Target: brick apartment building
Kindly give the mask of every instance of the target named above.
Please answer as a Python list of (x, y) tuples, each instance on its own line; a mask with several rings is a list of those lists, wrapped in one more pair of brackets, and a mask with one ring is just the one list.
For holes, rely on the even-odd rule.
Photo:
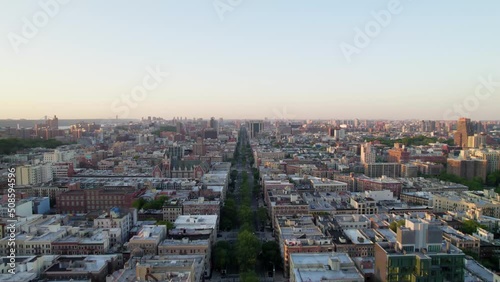
[(183, 214), (186, 215), (216, 215), (220, 216), (220, 201), (207, 201), (202, 197), (201, 197), (197, 199), (199, 200), (191, 201), (187, 201), (183, 203)]
[(450, 158), (448, 160), (447, 173), (455, 175), (466, 179), (471, 180), (476, 177), (481, 178), (483, 182), (486, 180), (487, 172), (487, 160), (471, 159), (454, 159)]
[(397, 163), (405, 163), (409, 162), (410, 158), (410, 152), (408, 152), (406, 148), (403, 148), (402, 144), (396, 143), (395, 143), (393, 148), (389, 150), (388, 151), (388, 162)]
[(399, 197), (401, 193), (402, 189), (402, 183), (396, 179), (390, 178), (384, 176), (380, 178), (365, 178), (359, 177), (357, 180), (357, 185), (358, 191), (376, 191), (389, 190), (393, 192), (394, 196)]
[(145, 192), (145, 189), (124, 188), (119, 190), (113, 189), (98, 188), (96, 189), (73, 189), (59, 194), (56, 198), (57, 213), (87, 213), (93, 211), (108, 210), (114, 207), (127, 208), (131, 207), (134, 200)]

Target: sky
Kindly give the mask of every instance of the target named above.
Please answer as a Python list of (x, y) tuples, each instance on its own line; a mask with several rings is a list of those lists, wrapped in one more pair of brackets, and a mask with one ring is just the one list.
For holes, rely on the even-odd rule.
[(368, 1), (301, 0), (140, 0), (79, 0), (0, 0), (0, 119), (34, 119), (56, 115), (61, 119), (86, 118), (136, 118), (156, 116), (170, 119), (175, 116), (203, 118), (216, 117), (227, 118), (344, 119), (455, 119), (461, 116), (484, 120), (500, 120), (500, 38), (498, 34), (500, 1), (474, 1), (374, 0)]

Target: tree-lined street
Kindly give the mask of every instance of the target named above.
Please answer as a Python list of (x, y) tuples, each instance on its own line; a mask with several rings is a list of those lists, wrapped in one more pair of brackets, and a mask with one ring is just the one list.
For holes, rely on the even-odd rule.
[(258, 178), (258, 170), (252, 168), (254, 160), (246, 129), (243, 127), (240, 131), (236, 150), (234, 155), (233, 166), (230, 176), (231, 181), (227, 195), (221, 214), (220, 235), (214, 251), (215, 266), (216, 270), (212, 280), (217, 279), (232, 281), (236, 279), (235, 274), (239, 274), (240, 281), (280, 281), (273, 278), (276, 268), (281, 262), (279, 247), (272, 236), (272, 232), (265, 229), (268, 222), (267, 209), (263, 207), (263, 202), (261, 198), (261, 190)]

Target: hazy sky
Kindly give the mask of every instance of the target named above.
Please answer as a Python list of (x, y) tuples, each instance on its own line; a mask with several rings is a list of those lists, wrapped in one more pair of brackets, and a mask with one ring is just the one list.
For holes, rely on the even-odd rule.
[[(94, 118), (158, 116), (169, 118), (175, 116), (241, 118), (398, 118), (440, 119), (459, 115), (453, 106), (466, 104), (465, 113), (474, 119), (500, 119), (500, 1), (376, 1), (216, 0), (191, 1), (59, 0), (26, 1), (22, 0), (0, 0), (0, 118), (34, 118), (56, 115), (60, 118)], [(369, 31), (368, 42), (355, 41), (356, 28)], [(148, 73), (157, 68), (170, 75), (156, 82)], [(121, 99), (134, 91), (135, 99), (127, 102)], [(347, 60), (344, 50), (355, 51)], [(480, 77), (494, 81), (485, 86)], [(151, 90), (141, 94), (144, 85)], [(41, 3), (53, 3), (45, 9)], [(474, 96), (478, 87), (482, 96)]]

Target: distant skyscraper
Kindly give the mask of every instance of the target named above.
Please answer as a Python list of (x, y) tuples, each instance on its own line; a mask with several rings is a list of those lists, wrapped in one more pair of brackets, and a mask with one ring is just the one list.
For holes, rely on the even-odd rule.
[(359, 118), (358, 120), (357, 117), (354, 121), (354, 128), (358, 128), (360, 124)]
[(215, 131), (216, 133), (217, 136), (219, 132), (219, 122), (213, 117), (212, 117), (209, 122), (209, 127)]
[(53, 119), (48, 119), (46, 122), (46, 126), (50, 128), (51, 129), (58, 129), (58, 120), (57, 116), (54, 115)]
[(334, 136), (335, 140), (343, 140), (345, 137), (345, 129), (335, 129), (334, 132)]
[(250, 138), (256, 138), (259, 133), (263, 130), (264, 126), (264, 125), (263, 121), (259, 120), (261, 121), (251, 121), (249, 122), (250, 132)]
[(217, 122), (214, 117), (212, 117), (209, 122), (209, 127), (213, 129), (217, 129)]
[(474, 132), (472, 124), (470, 119), (466, 118), (460, 118), (458, 121), (457, 125), (457, 129), (454, 135), (454, 141), (455, 145), (460, 146), (464, 148), (468, 147), (468, 137), (474, 135)]
[(376, 154), (373, 149), (371, 143), (363, 143), (361, 147), (361, 161), (363, 164), (374, 163), (376, 162)]

